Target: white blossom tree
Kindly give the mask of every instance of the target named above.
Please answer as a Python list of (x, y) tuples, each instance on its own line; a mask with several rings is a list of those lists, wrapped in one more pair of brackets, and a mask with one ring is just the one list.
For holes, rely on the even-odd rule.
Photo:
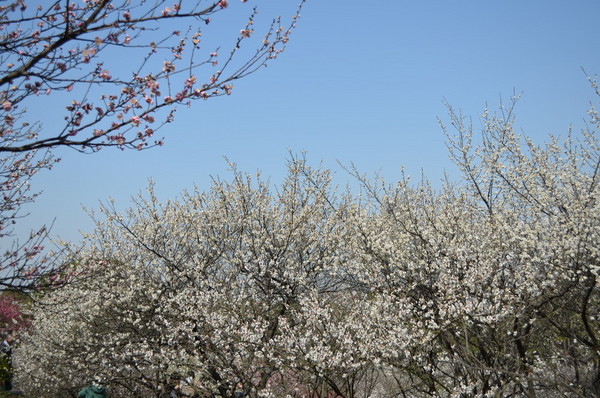
[(343, 273), (335, 272), (352, 260), (343, 248), (347, 233), (338, 221), (338, 214), (346, 205), (329, 190), (330, 173), (309, 169), (301, 158), (290, 161), (290, 174), (277, 192), (272, 192), (265, 182), (235, 172), (232, 183), (215, 181), (209, 193), (184, 193), (180, 200), (159, 204), (150, 189), (148, 198), (139, 197), (135, 207), (121, 215), (108, 206), (102, 209), (105, 220), (98, 223), (95, 233), (88, 236), (84, 245), (73, 252), (72, 260), (65, 269), (74, 282), (55, 290), (40, 293), (30, 336), (20, 350), (19, 373), (23, 378), (22, 386), (45, 396), (78, 389), (94, 376), (100, 376), (109, 383), (113, 396), (161, 396), (174, 373), (185, 374), (192, 369), (196, 374), (198, 391), (230, 398), (239, 388), (249, 396), (267, 396), (285, 388), (280, 381), (296, 371), (290, 358), (285, 357), (287, 338), (281, 330), (303, 321), (313, 309), (308, 304), (312, 297), (324, 297), (342, 290), (346, 284)]
[(447, 133), (450, 153), (463, 174), (464, 182), (459, 184), (446, 183), (438, 192), (425, 181), (412, 187), (407, 178), (394, 186), (362, 180), (373, 201), (375, 217), (356, 219), (355, 243), (363, 257), (363, 283), (372, 290), (372, 304), (383, 307), (377, 318), (366, 322), (378, 337), (366, 341), (379, 343), (374, 354), (366, 346), (362, 351), (384, 365), (384, 372), (397, 382), (396, 392), (405, 396), (529, 396), (596, 396), (600, 390), (600, 366), (598, 354), (599, 309), (598, 256), (600, 224), (598, 205), (600, 156), (597, 137), (598, 115), (592, 108), (590, 128), (577, 138), (570, 134), (564, 140), (554, 137), (543, 147), (514, 133), (511, 107), (496, 116), (484, 112), (482, 134), (476, 138), (470, 124), (451, 108), (450, 119), (456, 134)]
[(351, 170), (363, 188), (359, 196), (333, 189), (329, 171), (309, 168), (303, 158), (291, 158), (287, 180), (277, 189), (234, 170), (232, 182), (215, 181), (209, 192), (185, 192), (180, 199), (160, 204), (152, 192), (137, 199), (133, 208), (122, 214), (105, 205), (95, 231), (78, 247), (72, 247), (61, 277), (74, 282), (38, 294), (33, 310), (33, 328), (15, 355), (20, 381), (34, 392), (49, 397), (77, 389), (93, 376), (103, 376), (115, 396), (161, 396), (173, 375), (195, 371), (197, 392), (206, 396), (232, 397), (239, 391), (250, 397), (339, 398), (394, 397), (592, 397), (600, 393), (600, 305), (600, 244), (598, 115), (592, 107), (588, 130), (538, 145), (514, 132), (512, 105), (497, 114), (483, 113), (481, 134), (476, 134), (468, 121), (450, 107), (450, 120), (455, 132), (446, 131), (450, 154), (462, 172), (463, 180), (455, 183), (447, 181), (437, 190), (425, 179), (414, 185), (407, 176), (393, 186)]

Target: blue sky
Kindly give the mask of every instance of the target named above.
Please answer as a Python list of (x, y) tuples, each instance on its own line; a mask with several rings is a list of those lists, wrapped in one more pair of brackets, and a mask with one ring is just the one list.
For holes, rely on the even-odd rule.
[[(336, 182), (344, 186), (351, 178), (336, 164), (353, 162), (366, 173), (379, 172), (391, 182), (399, 178), (402, 165), (411, 176), (423, 173), (436, 183), (445, 171), (455, 176), (436, 117), (447, 121), (443, 99), (473, 116), (475, 126), (485, 105), (496, 107), (501, 96), (506, 102), (514, 91), (525, 93), (517, 108), (517, 127), (540, 143), (549, 134), (565, 134), (570, 126), (582, 128), (590, 101), (596, 101), (581, 69), (592, 75), (600, 72), (600, 4), (597, 0), (565, 1), (399, 1), (309, 0), (284, 55), (267, 68), (235, 84), (233, 96), (198, 102), (189, 109), (179, 108), (175, 122), (159, 131), (167, 139), (164, 147), (141, 152), (104, 149), (96, 155), (85, 155), (69, 150), (56, 151), (63, 160), (51, 171), (38, 175), (32, 185), (44, 193), (28, 209), (30, 215), (20, 227), (25, 228), (54, 222), (53, 235), (68, 240), (79, 240), (79, 230), (88, 231), (94, 227), (82, 207), (97, 208), (99, 201), (112, 197), (120, 208), (128, 207), (131, 196), (145, 189), (149, 178), (154, 179), (160, 199), (173, 199), (185, 188), (209, 188), (210, 176), (228, 177), (225, 155), (244, 171), (260, 170), (276, 182), (284, 175), (288, 152), (306, 151), (312, 163), (336, 169)], [(239, 33), (240, 22), (233, 17), (244, 18), (252, 2), (260, 8), (259, 19), (292, 12), (298, 0), (250, 0), (247, 5), (231, 0), (231, 18), (214, 28), (213, 34), (224, 37), (226, 47), (228, 32)], [(42, 104), (36, 111), (47, 126), (52, 126), (53, 111)]]

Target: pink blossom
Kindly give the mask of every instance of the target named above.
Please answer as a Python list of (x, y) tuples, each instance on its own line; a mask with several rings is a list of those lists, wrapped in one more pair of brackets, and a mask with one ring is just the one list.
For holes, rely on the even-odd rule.
[(240, 32), (242, 38), (250, 37), (250, 36), (253, 31), (249, 29), (242, 29)]
[(107, 70), (104, 70), (97, 76), (104, 80), (110, 80), (111, 78), (111, 76)]
[(96, 49), (92, 48), (88, 48), (90, 49), (84, 50), (82, 52), (82, 62), (85, 63), (89, 63), (91, 57), (95, 55), (96, 51)]
[(207, 93), (206, 92), (199, 89), (194, 90), (194, 92), (196, 96), (202, 97), (203, 99), (207, 99), (209, 97)]
[(140, 123), (140, 117), (138, 116), (134, 116), (131, 118), (131, 122), (134, 126), (138, 126)]
[(196, 83), (196, 77), (194, 76), (192, 76), (187, 79), (186, 79), (185, 83), (185, 87), (190, 88)]
[(28, 320), (23, 315), (21, 308), (21, 302), (9, 296), (4, 295), (0, 297), (0, 332), (5, 333), (14, 332), (29, 326)]
[(219, 1), (218, 5), (222, 8), (226, 8), (228, 5), (228, 0), (222, 0), (220, 1)]
[(7, 101), (3, 102), (2, 106), (5, 111), (10, 111), (12, 108), (12, 103), (10, 101)]
[(173, 63), (166, 61), (164, 61), (163, 64), (163, 72), (171, 72), (175, 70), (175, 67)]

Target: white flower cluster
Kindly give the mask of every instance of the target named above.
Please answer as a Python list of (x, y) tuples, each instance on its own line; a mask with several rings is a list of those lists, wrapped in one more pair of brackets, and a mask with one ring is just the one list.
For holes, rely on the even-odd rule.
[(540, 147), (514, 134), (511, 120), (486, 114), (482, 139), (475, 145), (472, 131), (457, 114), (450, 114), (457, 133), (448, 136), (451, 154), (463, 173), (464, 184), (446, 184), (438, 191), (425, 182), (411, 186), (407, 178), (394, 186), (357, 176), (365, 189), (359, 197), (339, 194), (331, 187), (329, 172), (310, 168), (301, 157), (290, 160), (288, 179), (274, 192), (265, 181), (235, 172), (231, 182), (215, 181), (210, 192), (185, 192), (179, 200), (159, 203), (152, 190), (123, 215), (108, 206), (102, 208), (103, 218), (81, 246), (73, 249), (60, 271), (72, 275), (67, 285), (37, 293), (32, 311), (32, 330), (15, 352), (18, 379), (36, 396), (53, 397), (76, 391), (96, 376), (106, 381), (113, 397), (158, 396), (189, 372), (194, 371), (193, 389), (201, 396), (233, 397), (237, 392), (249, 397), (408, 397), (597, 396), (600, 392), (600, 256), (600, 217), (599, 206), (600, 150), (594, 130)]

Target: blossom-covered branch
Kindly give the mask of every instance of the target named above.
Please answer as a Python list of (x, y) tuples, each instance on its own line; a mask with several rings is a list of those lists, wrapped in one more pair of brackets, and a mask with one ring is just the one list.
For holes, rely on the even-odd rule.
[[(178, 1), (139, 2), (98, 0), (56, 2), (35, 7), (23, 0), (18, 0), (10, 4), (0, 6), (0, 132), (0, 152), (20, 152), (66, 145), (84, 152), (94, 151), (104, 146), (142, 149), (163, 142), (152, 138), (158, 127), (172, 120), (175, 106), (231, 93), (233, 81), (247, 76), (277, 57), (284, 50), (290, 34), (295, 27), (303, 1), (292, 19), (287, 24), (278, 17), (260, 34), (254, 26), (257, 9), (249, 10), (249, 17), (228, 52), (203, 48), (203, 28), (229, 6), (228, 2)], [(53, 96), (59, 91), (72, 92), (80, 98), (71, 100), (66, 107), (64, 127), (59, 131), (33, 131), (25, 118), (29, 99), (38, 96)], [(241, 58), (237, 52), (249, 41), (248, 45), (257, 47)], [(131, 70), (126, 72), (118, 60), (125, 55), (131, 63)], [(163, 108), (168, 111), (159, 121), (155, 113)], [(251, 40), (251, 36), (262, 34), (262, 40)]]

